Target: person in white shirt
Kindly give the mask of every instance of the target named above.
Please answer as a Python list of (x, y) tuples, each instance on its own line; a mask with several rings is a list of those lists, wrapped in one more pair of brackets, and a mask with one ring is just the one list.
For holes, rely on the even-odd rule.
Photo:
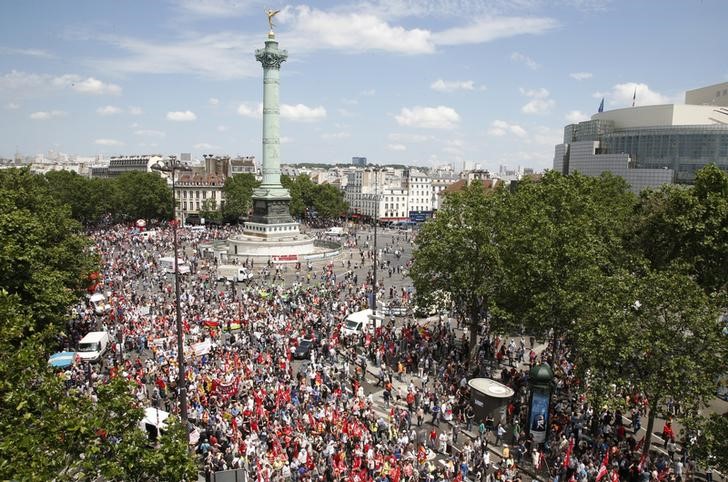
[(445, 431), (442, 431), (439, 436), (438, 438), (439, 444), (439, 452), (444, 453), (442, 454), (447, 453), (447, 445), (448, 437)]

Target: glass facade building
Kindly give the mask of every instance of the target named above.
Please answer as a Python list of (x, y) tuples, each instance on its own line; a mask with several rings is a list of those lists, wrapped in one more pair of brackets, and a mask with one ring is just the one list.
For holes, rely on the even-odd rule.
[[(616, 155), (624, 155), (629, 169), (624, 176), (636, 189), (638, 182), (630, 182), (629, 175), (644, 178), (648, 171), (636, 172), (642, 170), (658, 170), (669, 171), (673, 174), (671, 182), (689, 184), (693, 182), (697, 171), (707, 164), (714, 163), (722, 169), (728, 171), (728, 124), (687, 125), (669, 125), (649, 127), (615, 127), (613, 120), (597, 119), (566, 126), (564, 130), (564, 144), (558, 145), (555, 150), (554, 169), (566, 174), (577, 169), (587, 175), (599, 175), (593, 170), (597, 169), (608, 170), (603, 161), (617, 159)], [(589, 141), (589, 152), (576, 152), (574, 144), (580, 145)], [(664, 174), (657, 176), (654, 180), (664, 180)]]

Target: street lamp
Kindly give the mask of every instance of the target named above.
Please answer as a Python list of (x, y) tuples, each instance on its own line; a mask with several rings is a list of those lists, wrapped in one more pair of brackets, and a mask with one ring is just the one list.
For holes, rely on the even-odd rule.
[(378, 168), (374, 168), (373, 171), (375, 175), (375, 191), (374, 200), (375, 204), (374, 217), (374, 259), (373, 282), (372, 302), (373, 316), (376, 316), (377, 312), (377, 292), (378, 288), (377, 281), (378, 257), (377, 242), (377, 233), (378, 217), (379, 205), (378, 182), (378, 174), (384, 169)]
[(173, 201), (173, 218), (172, 222), (173, 234), (174, 258), (175, 298), (178, 360), (178, 383), (180, 410), (180, 417), (183, 425), (186, 429), (188, 420), (187, 405), (187, 399), (185, 375), (185, 367), (182, 322), (180, 304), (180, 293), (178, 260), (177, 215), (176, 217), (177, 208), (175, 184), (175, 175), (177, 171), (191, 171), (191, 168), (172, 155), (168, 157), (164, 164), (158, 162), (151, 167), (155, 171), (170, 173), (172, 181)]

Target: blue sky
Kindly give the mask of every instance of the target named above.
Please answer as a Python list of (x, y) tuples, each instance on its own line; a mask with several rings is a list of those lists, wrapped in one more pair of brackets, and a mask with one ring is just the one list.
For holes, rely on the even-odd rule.
[(252, 52), (262, 47), (267, 32), (266, 7), (283, 9), (276, 19), (278, 41), (290, 54), (281, 71), (282, 162), (349, 162), (352, 156), (367, 156), (371, 162), (434, 165), (474, 161), (494, 170), (500, 165), (548, 168), (565, 124), (584, 119), (595, 112), (603, 95), (607, 109), (628, 106), (637, 87), (637, 105), (682, 102), (685, 90), (728, 80), (726, 59), (728, 2), (721, 0), (364, 0), (274, 4), (269, 0), (110, 0), (42, 1), (26, 0), (0, 2), (0, 156), (44, 152), (50, 149), (78, 155), (187, 152), (253, 155), (260, 159), (262, 71)]

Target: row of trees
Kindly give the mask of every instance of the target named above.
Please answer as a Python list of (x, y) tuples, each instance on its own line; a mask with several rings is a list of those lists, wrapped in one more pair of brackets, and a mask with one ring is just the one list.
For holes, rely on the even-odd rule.
[[(171, 217), (172, 203), (172, 192), (165, 180), (155, 173), (131, 172), (109, 179), (87, 178), (70, 171), (53, 171), (42, 176), (53, 197), (70, 207), (73, 218), (85, 225), (93, 225), (103, 221), (115, 223), (138, 219), (167, 219)], [(316, 185), (306, 174), (293, 178), (282, 176), (281, 182), (289, 191), (291, 196), (290, 211), (293, 216), (300, 218), (313, 209), (322, 218), (336, 218), (343, 215), (348, 207), (343, 198), (343, 193), (333, 185)], [(252, 205), (253, 190), (260, 185), (252, 174), (240, 174), (226, 179), (223, 189), (225, 200), (224, 206), (218, 206), (214, 199), (207, 199), (201, 204), (200, 216), (216, 222), (235, 223), (246, 218)]]
[[(315, 211), (321, 217), (327, 219), (338, 218), (346, 213), (348, 206), (344, 200), (342, 192), (334, 186), (329, 184), (316, 184), (306, 175), (291, 177), (284, 175), (281, 179), (281, 184), (290, 192), (290, 214), (296, 218), (303, 218), (307, 212)], [(225, 202), (221, 209), (213, 200), (208, 200), (204, 204), (201, 216), (218, 222), (234, 223), (246, 217), (252, 205), (252, 198), (253, 192), (260, 184), (252, 174), (241, 174), (227, 179), (224, 186)]]
[[(540, 181), (526, 180), (515, 190), (497, 189), (487, 193), (478, 182), (448, 197), (446, 205), (418, 236), (412, 276), (421, 303), (426, 304), (448, 292), (458, 312), (471, 322), (471, 355), (481, 323), (496, 332), (517, 332), (562, 339), (569, 344), (584, 389), (595, 404), (622, 404), (624, 393), (642, 392), (651, 403), (647, 431), (651, 431), (655, 416), (668, 396), (687, 407), (700, 407), (715, 394), (716, 382), (728, 358), (728, 338), (722, 332), (720, 313), (726, 309), (726, 289), (728, 281), (728, 175), (712, 165), (701, 170), (693, 187), (668, 186), (634, 196), (621, 178), (605, 174), (598, 178), (548, 172)], [(725, 442), (711, 452), (728, 454)]]
[[(90, 480), (100, 477), (106, 480), (159, 481), (175, 481), (196, 478), (196, 465), (187, 450), (187, 432), (178, 423), (172, 422), (166, 435), (162, 436), (158, 448), (150, 447), (145, 433), (137, 427), (143, 415), (128, 382), (120, 378), (98, 388), (96, 402), (91, 400), (90, 393), (66, 389), (61, 376), (50, 368), (47, 362), (48, 356), (58, 348), (68, 322), (66, 309), (83, 294), (89, 272), (97, 270), (98, 260), (89, 249), (90, 243), (81, 233), (82, 225), (72, 217), (89, 221), (95, 219), (81, 202), (89, 191), (74, 193), (74, 188), (81, 189), (90, 184), (79, 183), (77, 177), (55, 172), (45, 177), (32, 175), (28, 170), (9, 169), (0, 171), (0, 472), (1, 480)], [(79, 200), (73, 214), (70, 199)], [(70, 182), (64, 188), (61, 179)]]

